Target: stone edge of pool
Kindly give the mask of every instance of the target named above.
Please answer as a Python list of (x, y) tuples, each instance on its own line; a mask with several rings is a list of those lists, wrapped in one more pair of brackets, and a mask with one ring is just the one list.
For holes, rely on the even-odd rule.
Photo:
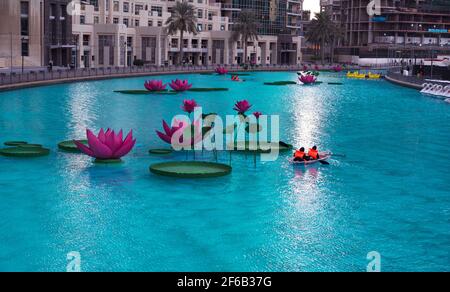
[(386, 75), (385, 78), (388, 81), (394, 84), (399, 85), (401, 86), (410, 88), (420, 90), (422, 89), (422, 86), (414, 83), (410, 83), (405, 81), (398, 80), (390, 76)]
[[(187, 71), (170, 71), (154, 72), (150, 72), (119, 74), (99, 76), (89, 76), (69, 78), (61, 79), (47, 80), (27, 82), (12, 84), (0, 85), (0, 92), (10, 91), (28, 88), (52, 85), (68, 83), (72, 83), (90, 81), (104, 80), (122, 78), (130, 78), (148, 76), (174, 75), (177, 74), (192, 74), (213, 73), (216, 71), (208, 69), (209, 70)], [(241, 69), (235, 69), (234, 72), (293, 72), (301, 70), (301, 68), (272, 68), (269, 71), (268, 68), (262, 68), (260, 69), (253, 69), (249, 70)], [(349, 67), (348, 70), (353, 70), (358, 68)]]

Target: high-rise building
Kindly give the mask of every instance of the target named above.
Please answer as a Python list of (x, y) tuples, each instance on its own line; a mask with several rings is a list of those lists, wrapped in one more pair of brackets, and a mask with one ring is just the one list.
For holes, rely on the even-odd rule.
[(260, 24), (259, 31), (260, 35), (277, 36), (277, 63), (284, 64), (291, 64), (299, 62), (301, 58), (300, 48), (301, 44), (302, 22), (303, 0), (217, 0), (222, 6), (222, 15), (230, 18), (230, 30), (232, 30), (233, 23), (235, 22), (240, 12), (244, 10), (248, 10), (254, 12)]
[(42, 38), (43, 34), (43, 25), (42, 21), (43, 9), (43, 0), (28, 0), (24, 1), (16, 0), (0, 0), (0, 68), (5, 67), (20, 67), (22, 63), (26, 66), (40, 66), (43, 62)]
[(75, 47), (72, 34), (72, 20), (71, 16), (68, 12), (68, 6), (71, 0), (44, 0), (43, 20), (44, 26), (44, 64), (51, 62), (56, 66), (67, 66), (72, 65), (73, 61), (72, 54), (75, 54)]
[(397, 58), (427, 58), (437, 54), (443, 54), (450, 55), (450, 1), (446, 0), (381, 0), (377, 1), (363, 0), (323, 0), (321, 9), (330, 12), (337, 24), (343, 29), (344, 37), (338, 50), (342, 61), (354, 61), (359, 58), (359, 63), (372, 63), (378, 59)]
[[(301, 19), (302, 1), (273, 0), (269, 1), (230, 1), (203, 0), (189, 1), (196, 7), (198, 35), (186, 34), (180, 45), (179, 34), (169, 36), (164, 28), (176, 1), (148, 0), (96, 0), (94, 1), (85, 1), (79, 14), (73, 17), (73, 31), (77, 45), (77, 64), (82, 67), (127, 66), (138, 60), (155, 65), (172, 64), (176, 62), (180, 53), (180, 47), (183, 46), (185, 62), (198, 65), (205, 64), (240, 64), (246, 59), (256, 64), (275, 64), (286, 63), (293, 64), (301, 61), (300, 47), (301, 43), (300, 31), (301, 23), (297, 18)], [(255, 11), (259, 19), (263, 19), (258, 41), (248, 43), (247, 56), (244, 56), (244, 50), (240, 41), (235, 41), (232, 37), (232, 21), (243, 8)]]

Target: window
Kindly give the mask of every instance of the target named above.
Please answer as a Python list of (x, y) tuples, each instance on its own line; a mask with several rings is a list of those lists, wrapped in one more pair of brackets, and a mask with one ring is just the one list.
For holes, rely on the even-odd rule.
[(21, 43), (21, 56), (29, 56), (29, 40), (23, 37)]
[(113, 4), (113, 11), (115, 12), (119, 12), (119, 1), (114, 1)]
[(151, 27), (153, 26), (153, 21), (151, 20), (148, 21), (148, 26)]
[(98, 16), (94, 16), (94, 24), (99, 24), (99, 17)]
[(157, 25), (158, 27), (162, 27), (162, 21), (158, 21)]
[(162, 7), (158, 6), (153, 6), (151, 7), (152, 15), (155, 16), (162, 17)]
[(200, 19), (203, 18), (203, 10), (202, 9), (198, 9), (197, 13), (197, 17)]
[(21, 21), (20, 19), (21, 27), (21, 35), (24, 36), (28, 36), (29, 34), (29, 3), (24, 1), (20, 3), (21, 15)]
[(129, 25), (129, 19), (128, 18), (124, 18), (123, 20), (123, 24), (128, 27)]
[(85, 17), (86, 16), (82, 15), (80, 17), (80, 24), (85, 24), (86, 22), (85, 21)]
[(83, 46), (89, 46), (90, 44), (90, 35), (83, 35)]
[(124, 13), (128, 13), (129, 11), (129, 3), (128, 2), (124, 2), (123, 5), (123, 11)]
[(139, 27), (140, 25), (140, 24), (139, 20), (135, 20), (135, 27)]
[(119, 18), (115, 17), (114, 19), (113, 17), (113, 24), (118, 24), (119, 22)]
[(145, 9), (144, 8), (143, 5), (140, 5), (136, 4), (135, 7), (135, 15), (139, 15), (141, 10)]

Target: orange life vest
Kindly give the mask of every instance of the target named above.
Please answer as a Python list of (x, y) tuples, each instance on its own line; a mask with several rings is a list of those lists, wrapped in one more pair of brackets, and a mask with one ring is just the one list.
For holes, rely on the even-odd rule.
[(294, 155), (294, 158), (304, 159), (305, 155), (305, 152), (298, 150), (297, 150)]
[(311, 149), (310, 149), (308, 153), (308, 156), (315, 160), (318, 159), (319, 154), (317, 150)]

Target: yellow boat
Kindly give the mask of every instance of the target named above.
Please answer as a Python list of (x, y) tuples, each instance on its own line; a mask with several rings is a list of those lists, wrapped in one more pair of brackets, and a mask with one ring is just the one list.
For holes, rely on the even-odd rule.
[(348, 72), (346, 76), (347, 76), (347, 78), (367, 79), (379, 79), (381, 78), (381, 74), (376, 74), (369, 72), (368, 74), (364, 73), (360, 73), (359, 71), (354, 71), (356, 72)]
[(381, 78), (381, 74), (376, 74), (369, 72), (368, 77), (370, 79), (379, 79)]

